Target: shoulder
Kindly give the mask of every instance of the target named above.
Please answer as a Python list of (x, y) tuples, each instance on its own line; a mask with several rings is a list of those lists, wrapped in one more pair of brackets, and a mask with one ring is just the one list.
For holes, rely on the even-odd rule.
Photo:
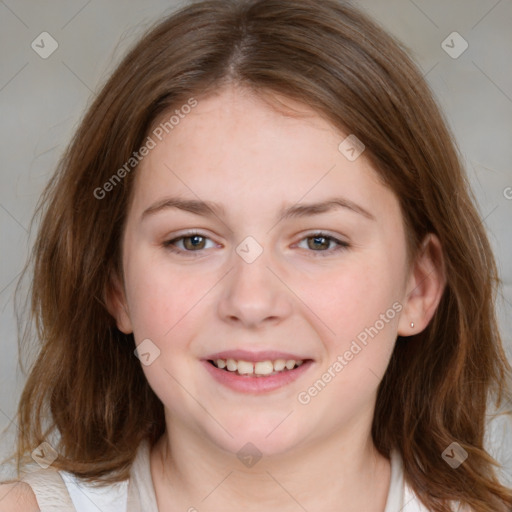
[(19, 481), (15, 482), (5, 483), (0, 484), (0, 508), (1, 512), (39, 512), (39, 508), (36, 497), (29, 484)]
[[(426, 508), (423, 504), (419, 499), (410, 486), (406, 482), (405, 486), (404, 499), (405, 504), (401, 510), (401, 512), (431, 512), (431, 510)], [(461, 504), (459, 501), (450, 501), (448, 504), (452, 512), (474, 512), (473, 509), (466, 505)]]

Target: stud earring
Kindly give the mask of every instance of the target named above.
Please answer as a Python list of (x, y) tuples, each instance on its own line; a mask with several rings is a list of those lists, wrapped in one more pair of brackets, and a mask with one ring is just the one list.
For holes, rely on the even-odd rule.
[(415, 326), (414, 322), (411, 322), (410, 325), (411, 328), (414, 328), (414, 324)]

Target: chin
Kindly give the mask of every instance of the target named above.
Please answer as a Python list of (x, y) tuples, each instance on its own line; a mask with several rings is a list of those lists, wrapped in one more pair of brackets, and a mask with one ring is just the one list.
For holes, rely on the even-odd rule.
[(274, 456), (283, 455), (290, 452), (300, 444), (300, 440), (297, 432), (292, 422), (287, 419), (283, 422), (283, 416), (277, 422), (274, 418), (266, 420), (261, 419), (255, 419), (249, 422), (224, 423), (225, 427), (233, 436), (219, 434), (216, 429), (215, 436), (212, 440), (220, 449), (238, 456), (242, 456), (245, 454), (253, 455)]

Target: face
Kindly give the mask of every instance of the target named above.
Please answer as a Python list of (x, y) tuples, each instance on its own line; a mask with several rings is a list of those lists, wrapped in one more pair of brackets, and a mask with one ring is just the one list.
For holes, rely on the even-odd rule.
[(137, 344), (144, 342), (144, 371), (150, 385), (165, 406), (168, 431), (186, 434), (205, 444), (235, 453), (248, 441), (268, 455), (289, 452), (349, 432), (369, 430), (377, 389), (390, 358), (402, 321), (410, 277), (407, 267), (405, 233), (398, 200), (380, 181), (363, 154), (352, 162), (338, 148), (346, 136), (305, 106), (281, 99), (303, 114), (289, 117), (242, 89), (226, 88), (220, 94), (199, 100), (197, 105), (159, 142), (140, 163), (122, 242), (124, 289), (116, 315), (120, 330), (133, 333)]

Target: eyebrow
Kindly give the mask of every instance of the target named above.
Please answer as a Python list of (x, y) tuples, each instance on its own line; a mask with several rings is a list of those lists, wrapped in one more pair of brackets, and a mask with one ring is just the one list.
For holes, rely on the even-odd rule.
[[(375, 216), (361, 206), (343, 197), (334, 197), (324, 201), (312, 203), (298, 204), (283, 208), (279, 213), (278, 218), (280, 220), (303, 217), (325, 213), (337, 209), (342, 208), (359, 214), (370, 220), (376, 220)], [(174, 208), (202, 216), (210, 217), (214, 216), (221, 217), (225, 216), (225, 208), (220, 204), (215, 202), (181, 198), (179, 197), (167, 197), (158, 201), (145, 210), (142, 214), (142, 220), (159, 212)]]

